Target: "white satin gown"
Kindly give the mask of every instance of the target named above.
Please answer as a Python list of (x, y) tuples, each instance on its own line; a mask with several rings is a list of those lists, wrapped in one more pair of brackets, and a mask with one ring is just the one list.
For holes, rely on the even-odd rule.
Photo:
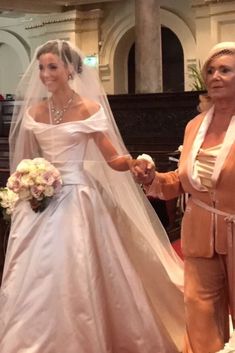
[[(92, 132), (106, 128), (102, 110), (84, 121), (63, 123), (59, 125), (48, 125), (28, 119), (42, 151), (42, 156), (53, 163), (61, 172), (64, 184), (61, 191), (41, 214), (32, 211), (28, 202), (21, 202), (17, 207), (13, 218), (6, 259), (0, 298), (0, 353), (173, 353), (177, 350), (161, 320), (153, 309), (154, 305), (150, 299), (136, 268), (133, 264), (123, 243), (120, 231), (124, 232), (129, 227), (102, 193), (102, 187), (95, 182), (84, 169), (82, 162), (74, 163), (83, 160), (87, 144)], [(169, 294), (162, 293), (162, 302)], [(159, 279), (158, 273), (154, 273), (157, 283)]]

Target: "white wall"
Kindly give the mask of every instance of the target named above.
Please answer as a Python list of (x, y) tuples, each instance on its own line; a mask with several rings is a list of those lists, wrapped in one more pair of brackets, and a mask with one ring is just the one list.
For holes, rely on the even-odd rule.
[(219, 3), (211, 3), (205, 4), (195, 8), (196, 37), (197, 47), (197, 57), (202, 63), (207, 55), (209, 50), (217, 43), (223, 41), (235, 41), (235, 1), (227, 1)]
[(0, 30), (0, 65), (1, 69), (0, 84), (1, 93), (5, 95), (5, 94), (9, 93), (14, 94), (17, 85), (20, 78), (25, 71), (29, 63), (29, 48), (23, 39), (5, 30)]
[(23, 70), (22, 63), (21, 65), (20, 59), (17, 55), (17, 54), (13, 48), (6, 44), (1, 44), (0, 47), (0, 93), (4, 95), (8, 93), (13, 94), (14, 94), (16, 86), (21, 75)]

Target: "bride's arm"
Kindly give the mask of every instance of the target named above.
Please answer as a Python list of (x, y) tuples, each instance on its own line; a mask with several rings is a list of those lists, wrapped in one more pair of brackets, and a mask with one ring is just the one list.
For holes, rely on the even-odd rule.
[(130, 169), (132, 161), (132, 159), (130, 155), (118, 155), (118, 153), (113, 145), (109, 139), (104, 133), (98, 132), (94, 134), (94, 138), (95, 142), (102, 154), (104, 158), (110, 167), (118, 171), (126, 171)]
[(115, 170), (120, 171), (125, 171), (130, 170), (133, 174), (137, 174), (139, 176), (148, 172), (152, 168), (152, 164), (145, 160), (138, 160), (134, 159), (129, 155), (118, 155), (118, 153), (108, 137), (104, 133), (98, 132), (94, 134), (94, 139), (104, 158), (110, 167)]

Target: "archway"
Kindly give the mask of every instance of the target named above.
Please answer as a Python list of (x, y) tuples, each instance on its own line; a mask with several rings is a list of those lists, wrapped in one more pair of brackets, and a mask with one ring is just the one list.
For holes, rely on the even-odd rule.
[[(114, 69), (115, 67), (114, 76), (114, 85), (115, 93), (131, 93), (129, 92), (128, 81), (128, 72), (129, 72), (128, 68), (129, 62), (128, 55), (131, 48), (131, 46), (134, 40), (134, 28), (131, 28), (130, 30), (126, 32), (122, 39), (118, 44), (117, 48), (116, 49), (114, 60)], [(135, 70), (133, 66), (132, 68), (133, 70)]]
[(25, 71), (29, 63), (29, 58), (28, 49), (26, 45), (15, 35), (7, 31), (0, 30), (0, 83), (0, 92), (4, 94), (11, 93), (9, 94), (14, 94), (15, 90), (20, 78)]
[[(114, 93), (118, 94), (123, 93), (128, 93), (128, 66), (129, 54), (135, 40), (135, 31), (134, 27), (135, 25), (134, 14), (130, 13), (129, 15), (121, 19), (110, 28), (108, 33), (102, 44), (100, 55), (100, 62), (103, 72), (104, 81), (103, 82), (107, 92), (110, 94)], [(191, 90), (191, 80), (189, 76), (188, 68), (189, 64), (196, 61), (196, 41), (188, 25), (177, 15), (165, 9), (161, 9), (160, 14), (162, 28), (166, 28), (175, 35), (174, 40), (178, 40), (179, 48), (181, 47), (183, 55), (184, 90)]]
[[(162, 42), (162, 63), (163, 85), (163, 92), (171, 92), (184, 91), (184, 59), (183, 50), (180, 42), (176, 35), (168, 28), (162, 26), (161, 30)], [(135, 44), (133, 44), (130, 49), (128, 57), (128, 93), (135, 94)]]
[(184, 91), (185, 84), (184, 81), (184, 56), (182, 46), (179, 40), (173, 31), (166, 27), (162, 26), (161, 30), (162, 42), (162, 64), (163, 86), (163, 91), (165, 92), (180, 91)]

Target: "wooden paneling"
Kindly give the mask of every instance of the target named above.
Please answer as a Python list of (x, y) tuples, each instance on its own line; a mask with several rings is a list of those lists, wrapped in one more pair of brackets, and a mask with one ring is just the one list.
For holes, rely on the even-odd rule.
[(161, 170), (166, 170), (174, 168), (174, 164), (169, 163), (168, 156), (179, 156), (175, 151), (183, 141), (184, 130), (188, 121), (198, 114), (197, 109), (199, 92), (183, 92), (181, 93), (165, 93), (155, 94), (133, 95), (124, 95), (110, 96), (109, 99), (113, 113), (122, 136), (129, 151), (135, 156), (144, 152), (152, 155)]
[(10, 126), (11, 119), (13, 111), (14, 103), (13, 101), (1, 101), (0, 104), (0, 187), (5, 186), (7, 178), (9, 174), (9, 155), (8, 138)]

